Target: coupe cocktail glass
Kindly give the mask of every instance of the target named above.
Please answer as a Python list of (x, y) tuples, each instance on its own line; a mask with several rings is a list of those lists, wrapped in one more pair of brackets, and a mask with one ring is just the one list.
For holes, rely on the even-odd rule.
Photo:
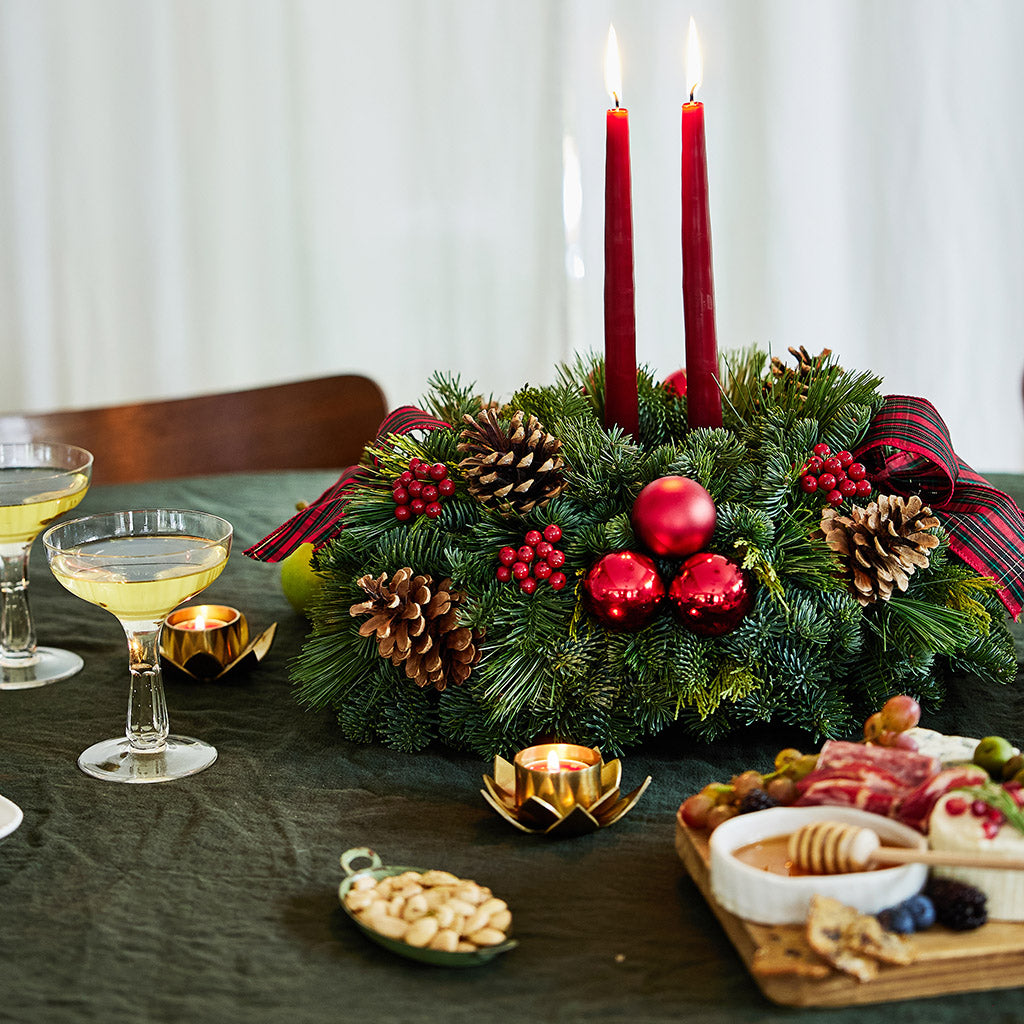
[(88, 451), (71, 445), (36, 442), (0, 443), (0, 620), (0, 690), (37, 687), (68, 678), (80, 670), (84, 662), (78, 655), (62, 649), (38, 646), (28, 599), (28, 566), (32, 544), (38, 534), (59, 516), (77, 505), (85, 495), (91, 478), (93, 457)]
[(58, 581), (74, 594), (111, 612), (120, 620), (129, 641), (130, 689), (125, 736), (96, 743), (81, 754), (77, 764), (88, 774), (104, 780), (133, 783), (162, 782), (200, 772), (216, 760), (217, 749), (201, 740), (169, 734), (169, 724), (158, 649), (164, 620), (176, 606), (202, 591), (220, 575), (227, 561), (232, 539), (231, 523), (204, 512), (152, 509), (106, 513), (72, 520), (50, 528), (42, 537), (51, 569)]

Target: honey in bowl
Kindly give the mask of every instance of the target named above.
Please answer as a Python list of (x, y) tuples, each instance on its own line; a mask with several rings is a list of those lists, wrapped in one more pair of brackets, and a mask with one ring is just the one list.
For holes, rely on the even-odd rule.
[[(810, 875), (816, 873), (801, 868), (790, 859), (788, 852), (790, 833), (768, 837), (740, 847), (732, 851), (732, 856), (746, 865), (774, 874), (793, 877)], [(876, 870), (887, 865), (873, 866), (866, 870)], [(895, 845), (882, 842), (883, 846)]]

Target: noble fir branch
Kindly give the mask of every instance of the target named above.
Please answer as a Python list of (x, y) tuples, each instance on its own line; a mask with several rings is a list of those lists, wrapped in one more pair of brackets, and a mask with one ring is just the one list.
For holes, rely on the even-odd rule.
[(731, 411), (737, 421), (749, 421), (760, 406), (764, 387), (764, 377), (767, 370), (769, 358), (766, 352), (756, 347), (750, 347), (722, 354), (720, 361), (723, 367), (724, 387), (724, 408)]
[(903, 595), (894, 595), (890, 600), (875, 602), (875, 615), (870, 621), (880, 629), (883, 635), (892, 637), (895, 644), (913, 649), (926, 650), (940, 654), (953, 655), (962, 651), (969, 645), (975, 634), (970, 616), (956, 609), (930, 603)]
[(579, 420), (592, 421), (593, 417), (590, 401), (577, 385), (566, 385), (555, 388), (525, 387), (514, 394), (508, 404), (510, 409), (523, 411), (527, 414), (536, 416), (546, 429), (558, 436), (562, 425), (566, 421), (574, 421)]
[(668, 472), (689, 477), (701, 483), (716, 501), (727, 499), (735, 493), (734, 477), (736, 472), (750, 458), (747, 449), (737, 436), (721, 429), (697, 428), (689, 433), (677, 450), (677, 454), (669, 466)]
[(577, 353), (571, 364), (560, 364), (556, 371), (559, 387), (573, 388), (585, 396), (591, 408), (591, 414), (599, 422), (603, 419), (605, 371), (603, 358), (592, 353), (586, 354)]
[(485, 398), (475, 391), (475, 384), (464, 385), (459, 377), (439, 372), (431, 375), (427, 382), (429, 390), (424, 399), (424, 406), (431, 414), (455, 427), (461, 425), (464, 415), (475, 416), (479, 411), (493, 400), (491, 396)]
[(393, 688), (391, 698), (383, 709), (376, 725), (384, 743), (393, 749), (411, 753), (424, 749), (437, 735), (437, 719), (436, 702), (431, 691), (420, 687), (410, 680), (403, 677), (400, 683)]
[(1015, 643), (1003, 619), (997, 619), (988, 633), (978, 636), (961, 652), (949, 658), (949, 667), (952, 672), (974, 674), (986, 681), (1005, 685), (1012, 684), (1016, 678), (1018, 668)]

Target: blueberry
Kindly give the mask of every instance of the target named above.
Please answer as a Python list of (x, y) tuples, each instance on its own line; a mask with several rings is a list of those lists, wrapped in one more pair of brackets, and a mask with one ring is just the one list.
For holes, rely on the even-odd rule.
[(880, 924), (885, 928), (890, 931), (902, 934), (911, 934), (916, 930), (914, 918), (905, 905), (901, 904), (881, 911), (877, 916)]
[(910, 913), (915, 925), (918, 930), (929, 928), (935, 923), (936, 915), (934, 905), (929, 897), (922, 893), (909, 898), (902, 904)]

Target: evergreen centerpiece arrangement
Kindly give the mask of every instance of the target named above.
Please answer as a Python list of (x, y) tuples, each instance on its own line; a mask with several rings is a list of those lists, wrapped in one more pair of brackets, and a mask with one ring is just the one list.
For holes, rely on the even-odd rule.
[(436, 740), (486, 756), (511, 753), (548, 734), (616, 754), (677, 722), (685, 733), (708, 740), (755, 723), (786, 723), (823, 738), (849, 734), (892, 693), (907, 692), (935, 705), (951, 670), (1002, 683), (1014, 680), (1017, 662), (997, 584), (953, 555), (944, 524), (921, 496), (891, 493), (884, 445), (855, 457), (885, 402), (875, 375), (842, 369), (830, 356), (795, 352), (796, 367), (751, 349), (723, 359), (723, 428), (688, 428), (685, 398), (643, 369), (638, 373), (639, 441), (603, 424), (603, 361), (583, 358), (560, 369), (553, 387), (523, 387), (502, 407), (453, 378), (436, 374), (422, 405), (443, 426), (381, 435), (344, 491), (344, 517), (313, 559), (325, 583), (312, 612), (312, 631), (292, 667), (299, 700), (311, 708), (332, 707), (346, 738), (415, 751)]

